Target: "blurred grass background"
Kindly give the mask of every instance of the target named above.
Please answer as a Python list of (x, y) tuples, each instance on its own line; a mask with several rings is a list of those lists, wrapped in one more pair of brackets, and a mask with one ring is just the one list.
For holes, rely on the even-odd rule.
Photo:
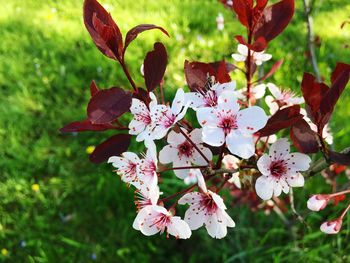
[[(166, 239), (165, 235), (146, 238), (131, 228), (135, 213), (132, 190), (127, 188), (112, 171), (112, 167), (106, 164), (96, 165), (89, 163), (87, 149), (108, 137), (108, 133), (59, 134), (59, 128), (70, 121), (83, 119), (89, 95), (89, 83), (94, 78), (100, 87), (119, 85), (128, 87), (127, 81), (118, 65), (105, 57), (96, 49), (82, 22), (82, 0), (1, 0), (0, 19), (0, 243), (1, 262), (231, 262), (350, 262), (349, 251), (350, 220), (346, 219), (342, 232), (336, 236), (325, 236), (318, 229), (323, 219), (340, 211), (341, 205), (319, 213), (308, 213), (306, 209), (306, 197), (311, 193), (332, 190), (319, 175), (307, 182), (305, 189), (295, 189), (297, 208), (310, 225), (310, 230), (298, 222), (289, 211), (285, 216), (295, 224), (287, 229), (275, 213), (267, 216), (262, 212), (253, 213), (246, 207), (231, 207), (229, 213), (238, 225), (222, 240), (212, 240), (203, 229), (194, 232), (190, 241)], [(168, 49), (170, 59), (165, 82), (168, 96), (172, 96), (174, 89), (185, 86), (183, 71), (184, 60), (214, 61), (224, 58), (231, 62), (230, 54), (236, 51), (236, 44), (232, 36), (245, 32), (230, 12), (214, 0), (138, 0), (105, 0), (101, 2), (110, 11), (124, 34), (130, 28), (140, 23), (154, 23), (167, 29), (172, 37), (168, 39), (157, 31), (145, 33), (130, 46), (127, 56), (127, 61), (137, 83), (142, 84), (139, 68), (147, 51), (151, 50), (155, 41), (162, 40)], [(317, 51), (321, 73), (327, 80), (337, 61), (350, 62), (350, 49), (344, 47), (350, 44), (350, 24), (341, 30), (339, 25), (350, 16), (350, 4), (348, 0), (336, 0), (328, 1), (316, 0), (314, 14), (315, 30), (322, 42)], [(271, 80), (279, 86), (293, 88), (298, 94), (303, 71), (313, 71), (303, 55), (306, 49), (306, 31), (301, 1), (296, 1), (296, 15), (287, 30), (270, 44), (267, 52), (273, 54), (273, 60), (285, 59), (284, 65)], [(348, 122), (350, 105), (349, 88), (341, 98), (331, 124), (335, 137), (335, 149), (341, 149), (350, 145), (350, 126)], [(215, 17), (221, 12), (225, 18), (225, 29), (222, 33), (216, 29)], [(170, 192), (173, 187), (181, 187), (179, 181), (169, 177), (164, 192)], [(235, 72), (232, 77), (242, 82), (242, 76)], [(265, 65), (265, 71), (271, 66), (270, 62)], [(131, 149), (139, 149), (138, 145), (133, 144)]]

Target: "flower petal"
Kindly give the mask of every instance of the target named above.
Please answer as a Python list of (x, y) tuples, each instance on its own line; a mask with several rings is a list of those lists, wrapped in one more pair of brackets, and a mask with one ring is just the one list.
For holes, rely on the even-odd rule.
[(288, 166), (292, 169), (296, 171), (305, 171), (309, 169), (311, 161), (311, 159), (308, 155), (296, 152), (290, 154), (288, 160), (287, 159)]
[(264, 155), (260, 157), (257, 163), (258, 170), (264, 175), (270, 175), (270, 170), (269, 168), (271, 164), (271, 160), (267, 154), (264, 154)]
[(203, 142), (213, 146), (221, 146), (225, 141), (225, 136), (224, 132), (221, 128), (208, 126), (204, 126), (203, 128), (202, 137)]
[(254, 106), (247, 108), (240, 111), (237, 115), (237, 122), (238, 128), (241, 132), (251, 134), (259, 130), (265, 126), (267, 122), (268, 118), (263, 109), (257, 106)]
[(302, 174), (298, 173), (297, 173), (293, 175), (288, 175), (287, 179), (286, 179), (288, 183), (291, 187), (303, 187), (305, 182), (305, 180)]
[(225, 91), (219, 96), (218, 101), (218, 108), (220, 109), (229, 110), (234, 113), (238, 112), (240, 108), (238, 101), (233, 92), (229, 91)]
[(269, 151), (269, 155), (272, 160), (278, 160), (287, 159), (286, 157), (288, 156), (290, 149), (290, 145), (287, 138), (282, 138), (278, 140), (273, 144), (272, 144)]
[(167, 230), (169, 234), (181, 239), (188, 239), (191, 235), (191, 230), (188, 224), (183, 220), (179, 217), (175, 216), (171, 218), (169, 223), (167, 227)]
[(256, 181), (255, 185), (255, 189), (257, 194), (260, 198), (264, 200), (268, 200), (272, 198), (274, 190), (274, 183), (272, 179), (271, 181), (271, 178), (267, 176), (260, 176)]
[(231, 153), (236, 155), (244, 159), (247, 159), (254, 155), (255, 151), (255, 147), (253, 137), (252, 135), (244, 135), (240, 134), (237, 132), (231, 131), (227, 137), (226, 138), (226, 143), (228, 148)]
[(170, 131), (167, 137), (167, 142), (172, 145), (175, 146), (176, 146), (183, 143), (183, 142), (187, 140), (186, 139), (181, 133), (177, 133), (174, 131)]
[(159, 161), (164, 164), (171, 163), (174, 161), (174, 158), (177, 158), (178, 150), (174, 147), (171, 145), (166, 145), (159, 153)]

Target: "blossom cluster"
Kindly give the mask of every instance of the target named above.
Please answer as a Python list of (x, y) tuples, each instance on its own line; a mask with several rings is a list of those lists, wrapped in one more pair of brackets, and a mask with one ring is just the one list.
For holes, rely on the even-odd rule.
[[(257, 69), (272, 59), (272, 55), (265, 53), (269, 43), (283, 31), (294, 14), (294, 0), (285, 0), (267, 7), (267, 1), (258, 0), (256, 6), (243, 0), (220, 1), (235, 13), (241, 24), (247, 28), (248, 40), (241, 36), (235, 36), (238, 42), (237, 51), (228, 60), (210, 63), (184, 61), (187, 87), (177, 89), (173, 101), (165, 102), (164, 91), (167, 91), (164, 75), (168, 60), (165, 46), (159, 42), (155, 43), (153, 50), (147, 53), (141, 71), (145, 81), (146, 90), (136, 85), (127, 68), (124, 55), (129, 44), (142, 32), (156, 28), (168, 36), (164, 29), (158, 26), (147, 24), (136, 26), (128, 32), (124, 41), (118, 26), (102, 6), (95, 0), (84, 0), (84, 22), (96, 45), (104, 55), (119, 62), (134, 91), (126, 91), (120, 88), (99, 89), (94, 81), (90, 86), (91, 98), (87, 109), (88, 119), (66, 125), (61, 131), (101, 131), (112, 129), (120, 132), (95, 148), (90, 157), (93, 162), (110, 162), (124, 182), (135, 189), (137, 213), (132, 227), (147, 236), (165, 232), (177, 238), (186, 239), (196, 230), (203, 226), (212, 238), (224, 238), (229, 228), (235, 227), (235, 223), (226, 210), (224, 190), (232, 187), (260, 199), (266, 207), (276, 206), (282, 193), (290, 194), (292, 203), (293, 187), (304, 187), (305, 178), (322, 171), (318, 161), (313, 163), (310, 155), (316, 158), (320, 152), (328, 162), (346, 165), (350, 163), (348, 154), (331, 151), (328, 146), (334, 142), (328, 124), (335, 104), (350, 77), (350, 65), (338, 63), (331, 77), (331, 87), (316, 81), (313, 75), (305, 73), (301, 84), (302, 96), (298, 96), (289, 89), (281, 88), (266, 80), (272, 76), (282, 64), (282, 60), (276, 62), (264, 76), (257, 76)], [(164, 174), (171, 174), (188, 187), (170, 195), (161, 191)], [(315, 211), (323, 209), (332, 198), (349, 193), (345, 191), (328, 195), (313, 195), (307, 203), (308, 208)], [(338, 219), (322, 224), (321, 230), (326, 233), (337, 233), (349, 206)], [(238, 88), (238, 81), (232, 80), (230, 73), (234, 70), (242, 72), (246, 80), (244, 88)], [(144, 144), (144, 152), (140, 154), (127, 150), (133, 136), (138, 145)], [(219, 30), (224, 30), (222, 14), (217, 20)], [(120, 118), (126, 112), (131, 112), (131, 121), (125, 124), (128, 118)], [(181, 206), (185, 206), (187, 210), (181, 218)], [(274, 16), (270, 14), (284, 12), (284, 16)], [(244, 61), (244, 68), (239, 67)], [(243, 11), (242, 4), (247, 5)], [(291, 141), (294, 148), (291, 152)]]

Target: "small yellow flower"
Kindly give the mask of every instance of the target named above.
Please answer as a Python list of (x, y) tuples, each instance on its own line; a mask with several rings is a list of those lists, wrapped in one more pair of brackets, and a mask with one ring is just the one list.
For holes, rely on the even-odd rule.
[(95, 150), (95, 146), (88, 146), (86, 149), (86, 153), (89, 154), (90, 154)]
[(40, 188), (39, 184), (33, 184), (31, 187), (34, 192), (37, 192), (41, 189)]
[(1, 251), (1, 255), (3, 256), (7, 256), (8, 254), (8, 250), (6, 248), (2, 248)]

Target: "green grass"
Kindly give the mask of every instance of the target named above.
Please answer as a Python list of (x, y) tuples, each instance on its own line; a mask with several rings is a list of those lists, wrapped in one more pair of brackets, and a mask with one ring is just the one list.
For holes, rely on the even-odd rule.
[[(97, 144), (108, 137), (108, 133), (93, 134), (89, 133), (61, 135), (58, 129), (70, 121), (84, 118), (86, 104), (89, 98), (88, 85), (93, 78), (102, 88), (117, 85), (129, 87), (126, 79), (118, 65), (100, 54), (93, 44), (82, 23), (82, 1), (74, 0), (9, 0), (1, 2), (0, 19), (0, 146), (0, 248), (8, 249), (8, 254), (0, 256), (1, 262), (93, 262), (92, 253), (96, 254), (98, 262), (215, 262), (350, 262), (349, 252), (350, 219), (346, 220), (341, 234), (334, 236), (325, 236), (317, 230), (324, 217), (334, 215), (341, 207), (330, 208), (321, 213), (309, 213), (306, 209), (306, 196), (317, 191), (331, 191), (319, 175), (308, 181), (305, 188), (295, 190), (297, 208), (310, 225), (311, 231), (302, 225), (289, 212), (285, 215), (294, 225), (287, 229), (275, 213), (267, 216), (262, 212), (252, 213), (245, 207), (232, 207), (229, 212), (238, 226), (231, 230), (226, 238), (220, 241), (209, 238), (204, 229), (195, 232), (189, 241), (166, 239), (165, 235), (147, 238), (131, 228), (135, 214), (132, 190), (125, 187), (107, 164), (95, 165), (88, 162), (88, 155), (85, 150), (88, 146)], [(102, 2), (109, 5), (112, 14), (124, 33), (131, 27), (140, 23), (155, 23), (167, 29), (173, 38), (168, 39), (159, 32), (148, 32), (141, 36), (130, 46), (126, 59), (138, 84), (142, 84), (139, 69), (145, 54), (157, 40), (163, 41), (167, 47), (170, 61), (165, 82), (167, 96), (172, 96), (174, 89), (185, 86), (183, 71), (184, 59), (212, 61), (224, 58), (229, 60), (236, 47), (233, 36), (244, 32), (230, 12), (214, 1), (184, 0), (161, 1), (157, 0), (110, 0)], [(317, 51), (321, 71), (327, 80), (337, 61), (350, 62), (350, 50), (342, 47), (350, 42), (350, 25), (340, 31), (340, 24), (349, 17), (350, 5), (347, 0), (318, 1), (315, 16), (315, 29), (323, 43)], [(301, 2), (297, 0), (297, 8), (294, 20), (284, 33), (271, 43), (268, 52), (274, 55), (274, 61), (285, 57), (285, 63), (271, 80), (278, 85), (291, 88), (298, 92), (303, 71), (312, 71), (311, 65), (304, 60), (306, 33)], [(335, 149), (342, 149), (350, 144), (349, 134), (350, 100), (348, 89), (341, 98), (331, 125), (336, 138)], [(224, 33), (216, 30), (215, 18), (220, 11), (224, 14), (226, 22)], [(162, 190), (169, 192), (174, 187), (181, 187), (177, 180), (167, 179), (168, 185)], [(32, 184), (39, 184), (40, 192), (32, 191)], [(241, 81), (242, 77), (238, 73), (231, 76)], [(183, 35), (183, 40), (176, 40), (175, 35)], [(139, 145), (133, 144), (132, 149), (139, 149)], [(273, 64), (268, 62), (265, 71)]]

